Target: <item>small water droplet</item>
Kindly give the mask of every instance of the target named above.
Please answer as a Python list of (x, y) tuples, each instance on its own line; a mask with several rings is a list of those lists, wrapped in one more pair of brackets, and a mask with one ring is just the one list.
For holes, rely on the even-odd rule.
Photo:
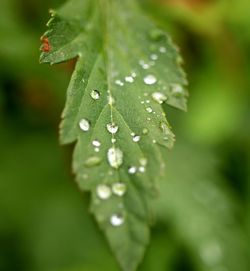
[(152, 141), (154, 145), (156, 142), (156, 140), (154, 139)]
[(164, 36), (164, 34), (162, 30), (155, 28), (157, 29), (153, 29), (149, 32), (149, 36), (151, 40), (156, 41), (160, 41)]
[(166, 51), (167, 51), (165, 47), (160, 47), (159, 50), (160, 53), (166, 53)]
[(146, 110), (148, 113), (152, 113), (153, 111), (154, 110), (150, 107), (147, 107)]
[(146, 103), (149, 104), (150, 102), (150, 100), (146, 100)]
[(94, 152), (99, 152), (101, 150), (97, 147), (93, 149), (96, 151)]
[(92, 90), (91, 94), (90, 94), (93, 99), (96, 100), (100, 99), (100, 92), (97, 90)]
[(146, 63), (145, 62), (142, 66), (143, 69), (149, 69), (150, 67), (150, 65)]
[(111, 188), (108, 186), (104, 184), (100, 184), (102, 185), (98, 185), (96, 191), (97, 194), (99, 198), (105, 200), (109, 198), (110, 198), (111, 194)]
[(115, 214), (111, 216), (110, 221), (111, 224), (116, 227), (121, 226), (124, 222), (124, 218), (123, 216), (118, 214)]
[(147, 164), (147, 159), (145, 158), (141, 158), (139, 161), (142, 166), (146, 166)]
[(130, 166), (132, 167), (129, 167), (128, 172), (130, 174), (135, 174), (137, 170), (138, 169), (134, 166)]
[(96, 156), (93, 156), (89, 158), (85, 161), (84, 165), (88, 167), (96, 166), (96, 165), (100, 164), (101, 160), (101, 158)]
[(134, 79), (137, 75), (135, 72), (132, 72), (131, 75)]
[(146, 170), (144, 166), (140, 166), (139, 168), (139, 172), (144, 173)]
[(116, 134), (117, 133), (119, 128), (116, 124), (112, 123), (109, 123), (109, 125), (108, 123), (106, 127), (108, 131), (109, 132), (112, 134)]
[(107, 155), (108, 161), (111, 167), (115, 168), (119, 168), (122, 165), (123, 161), (123, 152), (118, 148), (113, 147), (109, 149)]
[(134, 82), (134, 78), (131, 76), (126, 76), (125, 79), (126, 82), (133, 83)]
[(123, 183), (114, 183), (112, 186), (112, 190), (114, 194), (121, 197), (122, 196), (126, 193), (127, 188), (125, 184)]
[(101, 145), (100, 141), (96, 140), (93, 140), (92, 143), (92, 145), (96, 147), (100, 147)]
[(116, 79), (115, 84), (120, 86), (124, 86), (124, 84), (121, 80), (117, 80)]
[(179, 84), (172, 84), (171, 86), (171, 90), (173, 94), (178, 95), (182, 94), (184, 91), (183, 86)]
[(113, 137), (111, 140), (111, 144), (112, 142), (114, 144), (116, 141), (115, 137), (114, 139)]
[(89, 131), (90, 127), (90, 122), (89, 121), (85, 119), (81, 119), (79, 123), (79, 126), (81, 130), (85, 132), (88, 131)]
[(134, 135), (133, 138), (134, 143), (135, 142), (139, 142), (141, 138), (139, 135)]
[(108, 101), (109, 105), (114, 105), (115, 103), (115, 99), (110, 95), (108, 95)]
[(148, 134), (148, 129), (146, 128), (145, 127), (142, 131), (142, 132), (144, 135)]
[(151, 54), (150, 57), (152, 60), (157, 60), (158, 59), (158, 55), (156, 54)]
[(160, 92), (154, 92), (153, 94), (152, 92), (152, 97), (157, 103), (162, 104), (163, 102), (167, 100), (167, 96)]
[(144, 77), (144, 83), (148, 85), (152, 85), (156, 83), (157, 81), (156, 77), (153, 75), (146, 75), (148, 76)]

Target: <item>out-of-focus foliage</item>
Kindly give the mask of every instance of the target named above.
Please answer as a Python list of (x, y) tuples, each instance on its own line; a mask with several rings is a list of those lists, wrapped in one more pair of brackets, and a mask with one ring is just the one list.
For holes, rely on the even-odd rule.
[[(176, 148), (170, 153), (166, 154), (168, 163), (166, 177), (160, 181), (159, 191), (164, 197), (154, 203), (156, 214), (151, 244), (140, 270), (147, 271), (250, 271), (249, 261), (250, 255), (250, 180), (249, 100), (250, 78), (250, 20), (248, 14), (250, 2), (246, 0), (217, 1), (193, 0), (141, 1), (145, 10), (169, 32), (180, 46), (183, 53), (190, 83), (190, 95), (189, 112), (185, 115), (174, 110), (168, 110), (168, 116), (177, 135)], [(73, 67), (73, 63), (50, 68), (38, 64), (39, 36), (46, 21), (43, 16), (49, 8), (58, 6), (62, 1), (1, 0), (0, 32), (1, 36), (0, 49), (0, 142), (1, 149), (0, 168), (0, 271), (96, 271), (102, 270), (115, 271), (119, 270), (105, 242), (88, 212), (88, 195), (80, 195), (73, 181), (70, 167), (71, 149), (60, 148), (57, 143), (57, 127), (64, 98), (65, 89)]]

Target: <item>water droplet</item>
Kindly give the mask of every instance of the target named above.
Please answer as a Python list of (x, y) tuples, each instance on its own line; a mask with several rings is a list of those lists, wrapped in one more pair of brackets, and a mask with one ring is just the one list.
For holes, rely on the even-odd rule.
[(140, 166), (139, 168), (139, 172), (144, 173), (146, 170), (144, 166)]
[(150, 65), (146, 63), (145, 62), (142, 66), (143, 69), (149, 69), (150, 67)]
[(123, 152), (118, 148), (113, 147), (109, 149), (107, 155), (108, 161), (111, 167), (118, 168), (122, 165), (123, 161)]
[(156, 140), (154, 139), (152, 141), (154, 145), (156, 142)]
[(209, 265), (211, 266), (217, 264), (220, 260), (222, 256), (222, 250), (220, 245), (216, 240), (212, 240), (210, 241), (201, 247), (200, 251), (200, 255), (204, 262)]
[(98, 185), (96, 191), (97, 194), (99, 198), (105, 200), (109, 198), (110, 198), (111, 194), (111, 188), (109, 186), (102, 184), (100, 185)]
[(100, 164), (101, 160), (101, 158), (96, 156), (93, 156), (89, 158), (85, 161), (84, 165), (88, 167), (96, 166), (96, 165)]
[(142, 166), (146, 166), (147, 164), (147, 159), (145, 158), (141, 158), (139, 161)]
[(124, 86), (124, 84), (121, 80), (117, 80), (116, 79), (115, 84), (120, 86)]
[(125, 184), (123, 183), (114, 183), (112, 186), (112, 190), (114, 194), (121, 197), (122, 196), (126, 193), (127, 188)]
[(153, 111), (154, 110), (150, 107), (147, 107), (146, 110), (148, 113), (152, 113)]
[(144, 135), (148, 134), (148, 129), (146, 128), (145, 127), (142, 131), (142, 132)]
[(111, 216), (110, 221), (111, 224), (116, 227), (121, 226), (124, 222), (124, 218), (123, 216), (118, 214), (115, 214)]
[(127, 76), (126, 78), (125, 76), (125, 81), (131, 83), (135, 82), (134, 81), (134, 78), (131, 76)]
[(139, 135), (134, 135), (133, 138), (134, 143), (135, 142), (139, 142), (141, 138)]
[(131, 75), (134, 79), (137, 75), (135, 72), (132, 72)]
[(164, 140), (168, 140), (170, 135), (171, 135), (171, 131), (167, 124), (165, 122), (161, 122), (160, 125), (161, 128), (164, 134)]
[(92, 145), (96, 147), (100, 147), (101, 145), (100, 141), (96, 140), (93, 140), (92, 143)]
[(133, 137), (134, 135), (135, 137), (135, 133), (133, 131), (130, 135)]
[(111, 144), (112, 142), (114, 144), (116, 141), (115, 137), (114, 139), (113, 137), (111, 140)]
[(95, 152), (99, 152), (101, 150), (97, 147), (93, 150), (95, 150)]
[(98, 100), (100, 97), (100, 92), (97, 90), (93, 90), (90, 95), (91, 95), (91, 96), (94, 100)]
[(137, 170), (138, 169), (134, 166), (130, 166), (132, 167), (129, 167), (128, 172), (130, 174), (135, 174)]
[(158, 55), (156, 54), (151, 54), (150, 57), (152, 60), (157, 60), (158, 59)]
[(179, 84), (172, 84), (171, 86), (171, 90), (173, 94), (178, 95), (183, 93), (184, 91), (183, 86)]
[(148, 76), (144, 77), (144, 83), (148, 85), (152, 85), (156, 83), (157, 81), (156, 77), (153, 75), (146, 75)]
[(108, 95), (108, 101), (109, 105), (114, 105), (115, 103), (115, 99), (110, 95)]
[(161, 104), (165, 101), (167, 100), (167, 96), (160, 92), (156, 92), (152, 93), (152, 98), (157, 102), (160, 104)]
[(156, 41), (160, 41), (164, 36), (164, 34), (162, 30), (155, 28), (157, 29), (153, 29), (149, 32), (149, 36), (151, 40)]
[(108, 125), (106, 126), (108, 131), (112, 134), (116, 134), (117, 133), (119, 128), (116, 124), (112, 123), (108, 123), (110, 124), (106, 124)]
[(81, 119), (79, 123), (80, 129), (85, 132), (88, 131), (89, 131), (90, 127), (90, 122), (89, 121), (85, 119)]
[(146, 100), (146, 103), (149, 104), (150, 102), (150, 100)]
[(159, 50), (159, 52), (163, 53), (167, 53), (165, 52), (167, 51), (165, 47), (160, 47)]

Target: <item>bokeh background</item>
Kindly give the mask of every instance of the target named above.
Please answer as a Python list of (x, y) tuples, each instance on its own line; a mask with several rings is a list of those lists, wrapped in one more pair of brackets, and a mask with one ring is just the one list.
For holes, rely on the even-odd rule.
[[(175, 148), (168, 153), (167, 170), (167, 178), (160, 182), (161, 198), (154, 201), (155, 223), (152, 229), (152, 240), (139, 271), (250, 271), (250, 251), (250, 136), (249, 115), (250, 87), (250, 0), (140, 0), (142, 7), (160, 25), (170, 33), (181, 49), (190, 84), (190, 97), (188, 114), (166, 107), (177, 138)], [(50, 67), (38, 63), (39, 56), (40, 36), (46, 29), (45, 25), (49, 18), (48, 9), (58, 7), (64, 0), (0, 0), (0, 221), (0, 271), (115, 271), (119, 270), (106, 242), (88, 211), (88, 194), (82, 194), (77, 190), (71, 170), (71, 157), (73, 146), (60, 147), (58, 143), (58, 125), (64, 102), (66, 90), (74, 64), (73, 62)]]

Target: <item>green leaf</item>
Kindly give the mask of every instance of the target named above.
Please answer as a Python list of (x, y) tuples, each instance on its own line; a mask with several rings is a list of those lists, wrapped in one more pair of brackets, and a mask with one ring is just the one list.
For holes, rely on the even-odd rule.
[(80, 189), (90, 191), (92, 196), (91, 208), (101, 228), (105, 233), (112, 249), (122, 268), (127, 271), (135, 270), (142, 259), (146, 246), (149, 241), (149, 226), (151, 222), (149, 206), (149, 201), (155, 194), (156, 186), (155, 182), (163, 170), (165, 163), (162, 153), (163, 147), (172, 148), (174, 141), (174, 136), (168, 123), (162, 107), (163, 101), (171, 106), (185, 110), (187, 93), (184, 87), (186, 83), (185, 75), (179, 66), (181, 59), (169, 36), (158, 28), (144, 15), (135, 0), (84, 0), (70, 0), (60, 10), (51, 12), (52, 17), (48, 24), (49, 29), (42, 38), (43, 42), (41, 58), (41, 62), (53, 64), (77, 57), (77, 63), (67, 93), (67, 100), (60, 129), (61, 142), (65, 144), (77, 141), (73, 159), (73, 168)]

